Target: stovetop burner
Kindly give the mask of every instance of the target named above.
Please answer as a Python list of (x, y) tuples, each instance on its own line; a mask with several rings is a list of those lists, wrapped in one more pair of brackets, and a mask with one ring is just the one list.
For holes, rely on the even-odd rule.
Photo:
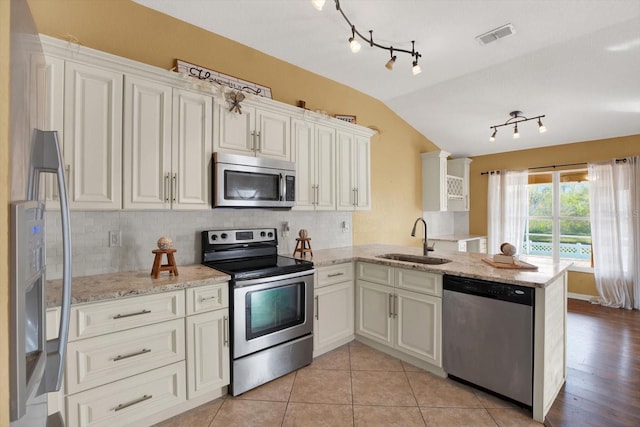
[(277, 255), (277, 229), (269, 229), (211, 230), (202, 232), (202, 246), (203, 250), (202, 263), (207, 266), (226, 273), (230, 275), (234, 281), (254, 279), (288, 274), (314, 269), (311, 261)]

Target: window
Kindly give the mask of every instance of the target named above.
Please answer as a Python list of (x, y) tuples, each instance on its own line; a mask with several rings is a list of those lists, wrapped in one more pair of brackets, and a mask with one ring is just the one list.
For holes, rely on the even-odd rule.
[(589, 214), (589, 188), (586, 170), (572, 170), (574, 171), (550, 172), (529, 175), (529, 209), (525, 233), (523, 253), (530, 256), (549, 257), (555, 261), (564, 260), (570, 260), (574, 262), (574, 266), (588, 268), (592, 267), (591, 244), (591, 230)]

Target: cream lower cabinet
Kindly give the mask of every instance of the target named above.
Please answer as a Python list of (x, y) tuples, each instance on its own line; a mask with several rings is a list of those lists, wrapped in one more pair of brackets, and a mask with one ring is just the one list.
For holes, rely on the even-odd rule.
[(441, 346), (442, 275), (367, 263), (357, 263), (356, 295), (356, 334), (389, 347), (438, 367), (442, 367)]
[(229, 384), (230, 378), (228, 287), (227, 282), (219, 285), (208, 286), (200, 288), (191, 288), (187, 290), (186, 346), (187, 350), (187, 397), (191, 399), (204, 395), (209, 392), (216, 391)]
[(318, 268), (316, 272), (315, 288), (314, 337), (314, 358), (353, 340), (354, 336), (354, 299), (353, 262)]
[(140, 426), (149, 425), (221, 396), (229, 381), (228, 286), (227, 282), (157, 294), (71, 306), (70, 336), (65, 369), (66, 421), (69, 426)]

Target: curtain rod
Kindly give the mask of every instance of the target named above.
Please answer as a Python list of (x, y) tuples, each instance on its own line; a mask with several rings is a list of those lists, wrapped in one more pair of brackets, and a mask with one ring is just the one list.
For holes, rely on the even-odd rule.
[[(552, 165), (542, 166), (527, 168), (527, 170), (532, 170), (552, 168), (573, 166), (586, 165), (589, 163), (585, 162), (579, 162), (577, 163), (571, 163), (556, 165)], [(500, 174), (500, 171), (484, 171), (486, 172), (481, 172), (481, 175), (487, 175), (496, 173)], [(627, 158), (622, 158), (618, 159), (614, 159), (616, 163), (623, 163), (627, 162)]]

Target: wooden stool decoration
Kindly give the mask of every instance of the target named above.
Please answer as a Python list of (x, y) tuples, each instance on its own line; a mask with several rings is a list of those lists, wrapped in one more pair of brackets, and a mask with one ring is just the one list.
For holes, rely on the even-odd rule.
[[(177, 250), (172, 248), (172, 240), (167, 237), (161, 237), (157, 243), (159, 249), (153, 250), (152, 251), (155, 255), (151, 275), (154, 279), (158, 279), (160, 271), (169, 271), (172, 275), (178, 276), (178, 271), (174, 256), (174, 254)], [(167, 264), (162, 264), (162, 258), (165, 253), (167, 257)]]
[(306, 229), (301, 229), (299, 232), (299, 236), (296, 240), (296, 246), (293, 253), (294, 258), (298, 252), (301, 257), (305, 257), (308, 252), (313, 258), (313, 252), (311, 248), (310, 242), (311, 238), (308, 237), (308, 233)]

